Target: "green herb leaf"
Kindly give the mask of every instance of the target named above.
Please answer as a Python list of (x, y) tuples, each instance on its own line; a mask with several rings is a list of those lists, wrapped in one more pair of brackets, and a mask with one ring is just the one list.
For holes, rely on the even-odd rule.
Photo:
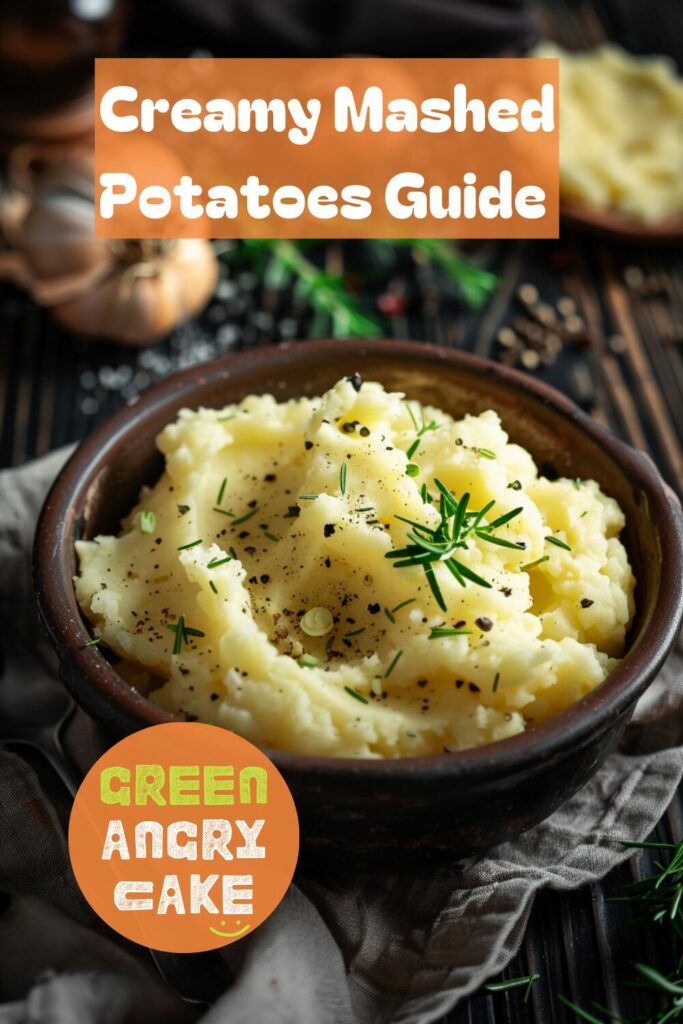
[(240, 517), (235, 519), (232, 526), (236, 526), (246, 522), (252, 518), (256, 514), (258, 510), (258, 506), (257, 506), (251, 510)]
[(227, 483), (227, 478), (223, 478), (222, 482), (219, 489), (215, 502), (216, 506), (221, 506)]
[(177, 548), (178, 551), (187, 550), (192, 548), (203, 543), (202, 537), (198, 539), (178, 547)]
[(140, 529), (143, 534), (152, 534), (156, 527), (156, 514), (151, 511), (141, 511), (139, 515), (139, 525)]
[(548, 542), (556, 546), (568, 551), (572, 551), (572, 548), (564, 542), (552, 536), (546, 536), (544, 539)]
[(343, 496), (346, 492), (347, 478), (347, 463), (343, 462), (340, 469), (340, 487), (341, 493)]
[(348, 686), (343, 687), (347, 693), (354, 698), (362, 703), (367, 704), (369, 703), (368, 699), (364, 696), (359, 693), (354, 689)]
[(472, 635), (472, 631), (468, 630), (443, 627), (433, 627), (428, 637), (429, 640), (446, 637)]
[(384, 675), (384, 678), (388, 678), (393, 671), (396, 665), (402, 656), (403, 654), (403, 650), (399, 650), (394, 657), (391, 662)]

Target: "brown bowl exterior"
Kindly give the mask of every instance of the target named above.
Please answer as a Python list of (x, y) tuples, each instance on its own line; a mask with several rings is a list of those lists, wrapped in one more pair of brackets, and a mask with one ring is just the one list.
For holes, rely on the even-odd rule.
[(153, 439), (182, 407), (220, 407), (252, 393), (271, 393), (280, 398), (320, 394), (340, 378), (354, 372), (456, 415), (496, 408), (511, 438), (530, 450), (543, 473), (596, 479), (606, 492), (618, 500), (628, 519), (624, 538), (637, 579), (637, 610), (626, 655), (614, 673), (596, 690), (560, 715), (524, 734), (483, 748), (451, 754), (388, 761), (326, 758), (279, 751), (268, 751), (291, 787), (300, 816), (304, 858), (315, 865), (359, 870), (442, 863), (483, 851), (540, 822), (586, 782), (617, 743), (640, 696), (657, 673), (675, 639), (683, 612), (683, 520), (680, 504), (647, 456), (620, 442), (558, 392), (513, 370), (464, 353), (407, 342), (350, 340), (285, 344), (225, 358), (178, 373), (127, 405), (87, 438), (64, 467), (46, 500), (37, 529), (34, 557), (35, 588), (40, 613), (59, 655), (63, 680), (81, 706), (98, 721), (110, 740), (151, 724), (173, 719), (131, 688), (97, 647), (82, 648), (90, 634), (76, 602), (72, 581), (76, 569), (74, 540), (116, 531), (144, 485), (155, 481), (163, 467)]

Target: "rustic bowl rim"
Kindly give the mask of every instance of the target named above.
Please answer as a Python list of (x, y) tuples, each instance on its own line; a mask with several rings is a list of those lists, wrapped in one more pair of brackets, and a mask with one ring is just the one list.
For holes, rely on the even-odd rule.
[(391, 340), (338, 339), (285, 343), (228, 355), (174, 373), (124, 405), (82, 441), (59, 473), (45, 501), (37, 526), (34, 547), (34, 585), (40, 615), (61, 658), (66, 657), (74, 671), (94, 688), (99, 706), (108, 706), (114, 724), (127, 731), (150, 725), (182, 720), (157, 707), (128, 685), (96, 646), (83, 647), (91, 637), (77, 604), (72, 579), (59, 567), (62, 548), (73, 543), (68, 523), (72, 497), (90, 483), (106, 462), (107, 453), (129, 432), (144, 429), (146, 414), (219, 374), (262, 363), (265, 378), (294, 359), (304, 366), (345, 345), (351, 362), (369, 351), (382, 353), (386, 360), (409, 357), (424, 365), (447, 361), (484, 375), (552, 407), (559, 416), (587, 433), (647, 497), (650, 517), (659, 523), (662, 547), (667, 553), (667, 566), (647, 626), (627, 651), (617, 668), (592, 692), (551, 719), (511, 738), (468, 750), (415, 757), (380, 759), (325, 756), (264, 748), (281, 770), (314, 772), (319, 776), (340, 778), (348, 774), (401, 780), (455, 775), (472, 781), (521, 773), (564, 749), (572, 749), (605, 729), (632, 705), (651, 681), (673, 645), (683, 616), (683, 514), (679, 500), (663, 479), (650, 456), (624, 443), (553, 387), (512, 368), (466, 352), (418, 342)]

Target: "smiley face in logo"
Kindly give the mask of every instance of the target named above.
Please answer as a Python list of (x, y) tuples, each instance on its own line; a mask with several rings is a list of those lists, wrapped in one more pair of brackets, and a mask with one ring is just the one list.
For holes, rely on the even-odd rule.
[[(234, 932), (227, 932), (221, 931), (211, 926), (209, 927), (209, 931), (220, 937), (234, 939), (242, 936), (250, 929), (250, 925), (246, 924)], [(221, 920), (220, 925), (225, 928), (226, 920)], [(241, 925), (241, 921), (237, 920), (235, 925), (240, 926)]]

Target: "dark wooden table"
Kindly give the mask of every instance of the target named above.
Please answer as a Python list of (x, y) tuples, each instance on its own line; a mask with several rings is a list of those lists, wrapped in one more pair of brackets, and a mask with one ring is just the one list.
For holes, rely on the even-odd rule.
[[(532, 283), (547, 304), (567, 296), (575, 300), (583, 326), (552, 365), (542, 366), (535, 372), (566, 392), (629, 442), (649, 452), (673, 487), (683, 492), (683, 249), (640, 250), (564, 233), (559, 241), (543, 243), (487, 243), (469, 247), (473, 260), (498, 272), (501, 284), (483, 313), (468, 312), (440, 275), (404, 256), (381, 285), (369, 270), (367, 251), (358, 244), (329, 244), (317, 255), (323, 264), (360, 273), (360, 302), (375, 315), (378, 292), (401, 296), (393, 316), (386, 318), (387, 335), (421, 339), (498, 358), (502, 350), (496, 339), (501, 326), (514, 324), (525, 311), (516, 296), (520, 283)], [(69, 336), (55, 327), (48, 315), (12, 286), (0, 286), (0, 465), (13, 466), (82, 437), (126, 399), (177, 368), (223, 353), (326, 332), (291, 295), (269, 292), (255, 273), (225, 263), (214, 299), (203, 315), (151, 349), (133, 350)], [(520, 992), (475, 995), (445, 1019), (451, 1024), (551, 1024), (576, 1020), (555, 997), (559, 992), (589, 1008), (595, 1001), (628, 1020), (648, 1009), (643, 994), (623, 987), (637, 961), (663, 965), (662, 930), (632, 926), (628, 909), (606, 901), (639, 871), (649, 868), (650, 857), (639, 855), (632, 864), (614, 871), (602, 884), (568, 894), (542, 893), (535, 902), (523, 948), (505, 976), (541, 974), (526, 1005)], [(555, 3), (544, 13), (551, 31), (573, 45), (596, 41), (606, 32), (637, 52), (673, 52), (681, 64), (683, 53), (683, 5), (666, 2), (642, 4), (603, 0), (600, 4)], [(683, 837), (683, 797), (679, 796), (657, 830), (657, 837), (669, 841)]]

